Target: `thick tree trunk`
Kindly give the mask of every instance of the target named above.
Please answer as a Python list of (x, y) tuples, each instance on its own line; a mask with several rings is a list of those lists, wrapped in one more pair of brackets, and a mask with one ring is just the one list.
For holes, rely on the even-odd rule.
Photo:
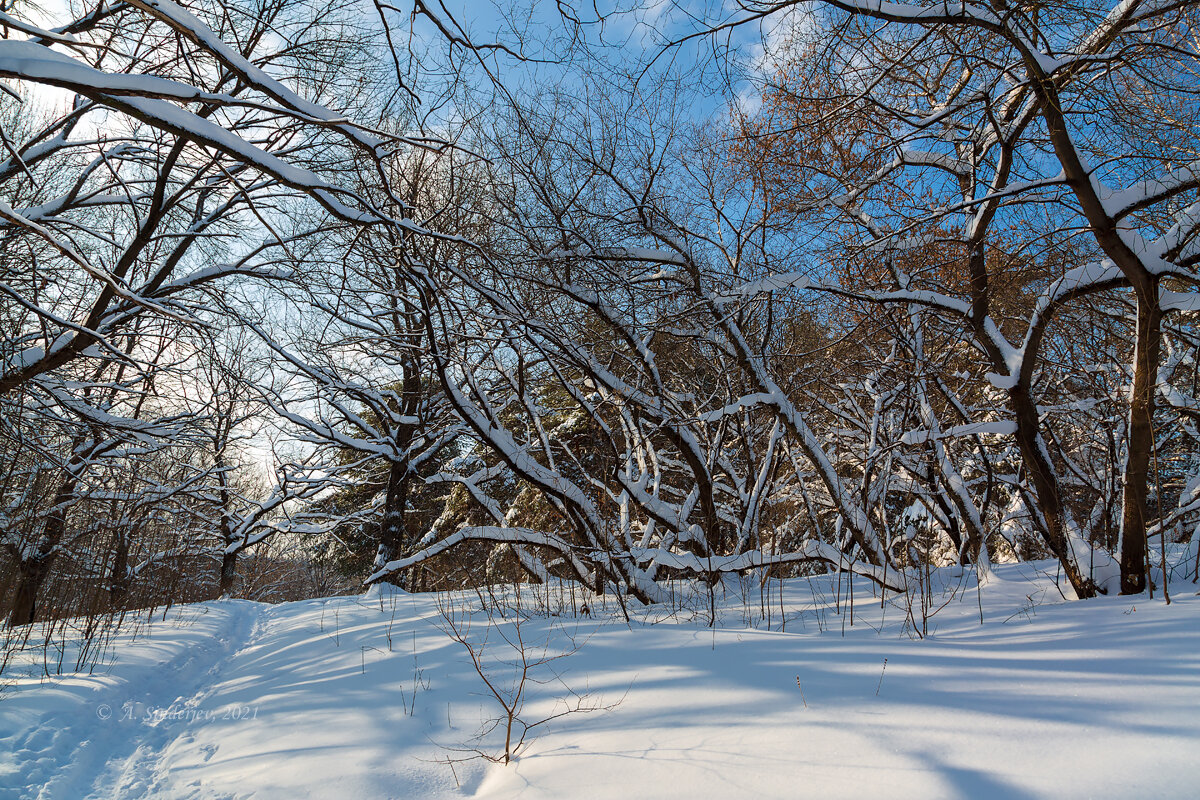
[(17, 587), (12, 610), (7, 623), (8, 627), (30, 624), (35, 621), (37, 610), (37, 599), (42, 587), (50, 573), (66, 530), (66, 508), (74, 494), (77, 480), (71, 476), (63, 482), (53, 500), (54, 511), (47, 520), (35, 553), (18, 561)]
[(1017, 424), (1016, 437), (1030, 480), (1033, 484), (1036, 501), (1046, 527), (1047, 543), (1062, 567), (1064, 574), (1079, 598), (1089, 598), (1097, 595), (1097, 588), (1091, 577), (1083, 575), (1070, 543), (1067, 513), (1056, 476), (1040, 434), (1040, 425), (1037, 409), (1027, 387), (1020, 382), (1009, 393)]
[(36, 557), (22, 562), (18, 565), (17, 586), (12, 608), (7, 623), (8, 628), (30, 624), (35, 621), (37, 606), (37, 596), (44, 581), (49, 572), (49, 560)]
[[(407, 452), (417, 431), (417, 424), (403, 422), (395, 429), (395, 441), (403, 458), (390, 463), (382, 518), (374, 571), (380, 570), (389, 562), (401, 556), (407, 543), (406, 518), (411, 475), (410, 464)], [(417, 418), (422, 394), (419, 364), (412, 357), (403, 360), (402, 396), (401, 411), (406, 417)], [(403, 322), (397, 317), (396, 328), (404, 327), (414, 346), (420, 341), (423, 330), (410, 316), (404, 316)], [(387, 581), (404, 588), (406, 572), (388, 576)]]
[(4, 579), (3, 585), (0, 585), (0, 610), (5, 616), (10, 611), (8, 604), (9, 591), (16, 577), (16, 568), (14, 563), (13, 569), (7, 573)]
[(223, 457), (220, 453), (215, 461), (218, 469), (219, 497), (221, 505), (220, 514), (220, 528), (221, 540), (224, 546), (218, 582), (217, 598), (226, 597), (231, 593), (236, 575), (236, 564), (239, 551), (233, 547), (238, 544), (235, 539), (233, 522), (231, 518), (231, 506), (232, 500), (229, 492)]
[(1124, 477), (1120, 563), (1122, 594), (1136, 593), (1145, 590), (1147, 504), (1149, 464), (1154, 445), (1153, 426), (1153, 402), (1160, 356), (1162, 311), (1159, 301), (1159, 278), (1122, 236), (1116, 219), (1106, 207), (1071, 137), (1054, 77), (1045, 73), (1035, 60), (1026, 58), (1030, 76), (1036, 78), (1033, 87), (1041, 101), (1041, 111), (1060, 164), (1099, 245), (1133, 287), (1137, 298), (1136, 352), (1134, 358), (1134, 384), (1129, 413), (1128, 455)]
[(1150, 279), (1146, 287), (1139, 287), (1133, 372), (1133, 386), (1129, 412), (1128, 450), (1124, 478), (1122, 519), (1120, 541), (1121, 594), (1136, 594), (1145, 591), (1147, 585), (1146, 564), (1149, 469), (1155, 444), (1153, 424), (1154, 401), (1161, 344), (1162, 313), (1158, 300), (1158, 279)]
[[(407, 505), (409, 471), (406, 461), (390, 463), (385, 500), (375, 563), (375, 570), (380, 569), (389, 562), (399, 557), (405, 544), (405, 516)], [(390, 581), (399, 585), (403, 584), (403, 576), (398, 574), (390, 577)]]
[(236, 576), (236, 565), (238, 554), (235, 550), (235, 552), (225, 552), (222, 557), (222, 560), (218, 587), (219, 597), (225, 597), (231, 594)]

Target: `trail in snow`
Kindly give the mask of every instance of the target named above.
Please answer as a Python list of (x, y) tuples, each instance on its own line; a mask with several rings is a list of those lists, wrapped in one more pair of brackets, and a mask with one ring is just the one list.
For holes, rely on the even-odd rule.
[[(4, 800), (452, 800), (672, 798), (961, 798), (1071, 798), (1133, 796), (1191, 800), (1200, 781), (1200, 587), (1182, 582), (1171, 606), (1142, 597), (1063, 603), (1043, 565), (999, 565), (979, 594), (970, 572), (941, 571), (929, 639), (914, 639), (902, 599), (883, 604), (859, 583), (853, 624), (844, 613), (850, 587), (832, 576), (791, 580), (760, 598), (757, 585), (721, 587), (716, 630), (707, 628), (707, 596), (696, 594), (694, 606), (641, 608), (628, 626), (610, 598), (588, 598), (594, 616), (579, 618), (553, 587), (524, 594), (525, 641), (580, 648), (529, 689), (526, 719), (551, 715), (570, 686), (615, 710), (562, 718), (543, 728), (513, 766), (444, 762), (467, 746), (495, 754), (503, 732), (472, 738), (497, 710), (462, 648), (437, 628), (446, 605), (473, 622), (470, 636), (478, 645), (490, 634), (475, 594), (341, 597), (272, 606), (223, 602), (187, 606), (119, 650), (119, 661), (108, 674), (23, 678), (0, 699), (0, 797)], [(508, 680), (497, 660), (513, 655), (492, 631), (486, 657), (493, 679)], [(112, 704), (113, 720), (96, 716), (100, 704)], [(228, 708), (253, 709), (251, 716), (220, 715)], [(118, 720), (127, 701), (140, 717)]]
[[(126, 701), (122, 708), (122, 716), (129, 716), (128, 722), (138, 725), (122, 743), (121, 750), (110, 753), (107, 766), (93, 781), (90, 792), (74, 795), (86, 800), (135, 799), (155, 796), (161, 792), (167, 779), (161, 769), (167, 751), (175, 742), (188, 743), (194, 740), (193, 730), (212, 713), (221, 713), (218, 683), (223, 671), (242, 652), (251, 647), (266, 627), (267, 606), (234, 600), (230, 605), (237, 612), (232, 615), (230, 629), (219, 643), (222, 647), (214, 652), (197, 654), (182, 666), (166, 684), (150, 687), (139, 700)], [(189, 794), (171, 794), (177, 800), (197, 796), (200, 789), (198, 783)], [(133, 752), (123, 757), (122, 751), (133, 746)]]
[(267, 606), (243, 601), (227, 601), (179, 611), (168, 621), (155, 623), (133, 646), (136, 657), (118, 665), (120, 679), (102, 669), (91, 675), (70, 676), (50, 683), (42, 693), (41, 704), (22, 702), (26, 697), (6, 698), (0, 709), (5, 722), (22, 717), (33, 724), (15, 736), (3, 737), (5, 725), (0, 725), (0, 751), (7, 750), (23, 775), (17, 785), (6, 784), (0, 767), (0, 798), (6, 785), (14, 792), (13, 798), (44, 800), (80, 800), (142, 797), (148, 766), (173, 738), (187, 733), (175, 715), (155, 712), (178, 711), (200, 704), (211, 691), (211, 682), (228, 660), (251, 639)]

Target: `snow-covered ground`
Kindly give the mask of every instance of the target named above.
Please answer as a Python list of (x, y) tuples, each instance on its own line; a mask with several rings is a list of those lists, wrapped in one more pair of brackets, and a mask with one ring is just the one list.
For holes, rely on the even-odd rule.
[(879, 604), (864, 581), (855, 581), (854, 616), (836, 611), (836, 579), (793, 580), (768, 595), (717, 589), (718, 626), (709, 629), (707, 597), (701, 592), (684, 608), (631, 609), (630, 624), (610, 598), (585, 618), (561, 588), (523, 593), (521, 634), (530, 655), (573, 653), (532, 670), (523, 718), (532, 722), (560, 710), (569, 689), (600, 710), (563, 716), (534, 730), (533, 739), (511, 766), (472, 757), (471, 747), (495, 755), (503, 750), (502, 731), (472, 738), (501, 709), (471, 665), (466, 648), (445, 634), (444, 610), (469, 623), (468, 640), (482, 642), (484, 670), (503, 693), (514, 684), (502, 663), (517, 654), (497, 633), (515, 640), (512, 616), (490, 635), (476, 594), (442, 597), (388, 593), (269, 606), (230, 600), (182, 607), (115, 648), (116, 661), (93, 672), (45, 678), (32, 660), (16, 665), (16, 681), (0, 694), (0, 797), (50, 800), (157, 798), (599, 798), (958, 798), (1200, 798), (1200, 601), (1194, 584), (1179, 583), (1171, 603), (1117, 597), (1067, 604), (1034, 564), (999, 566), (979, 593), (971, 576), (942, 570), (936, 611), (925, 639), (915, 638), (903, 604)]

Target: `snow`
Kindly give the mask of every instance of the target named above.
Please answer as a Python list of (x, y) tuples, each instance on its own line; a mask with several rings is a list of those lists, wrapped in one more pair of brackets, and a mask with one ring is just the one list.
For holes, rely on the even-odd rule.
[(536, 545), (552, 548), (564, 558), (569, 560), (578, 575), (590, 580), (591, 573), (587, 566), (573, 555), (573, 549), (570, 543), (553, 534), (521, 527), (481, 526), (463, 527), (449, 536), (405, 558), (391, 561), (383, 565), (368, 578), (368, 582), (374, 582), (427, 560), (432, 556), (453, 548), (467, 541), (505, 542), (516, 545)]
[(1161, 303), (1164, 312), (1177, 311), (1200, 311), (1200, 294), (1192, 292), (1163, 291)]
[[(0, 796), (18, 798), (256, 798), (654, 798), (799, 797), (979, 798), (1194, 797), (1199, 774), (1200, 600), (1193, 585), (1177, 577), (1172, 605), (1142, 597), (1063, 602), (1052, 584), (1052, 564), (995, 565), (978, 596), (972, 572), (949, 567), (935, 574), (934, 605), (956, 598), (929, 620), (930, 637), (915, 638), (900, 601), (881, 607), (865, 580), (857, 580), (854, 621), (834, 610), (837, 576), (790, 580), (785, 587), (786, 630), (781, 630), (779, 584), (772, 582), (765, 620), (756, 583), (717, 586), (719, 624), (707, 629), (707, 597), (700, 591), (674, 606), (636, 609), (627, 625), (612, 600), (567, 596), (565, 587), (522, 591), (524, 639), (564, 651), (568, 633), (580, 649), (553, 664), (563, 681), (533, 685), (526, 711), (531, 718), (552, 712), (565, 684), (613, 709), (565, 716), (536, 731), (532, 743), (510, 767), (476, 760), (447, 765), (495, 710), (463, 647), (440, 631), (439, 597), (376, 587), (368, 595), (267, 606), (238, 600), (179, 607), (135, 637), (114, 642), (116, 662), (91, 674), (43, 678), (28, 655), (0, 700)], [(473, 593), (440, 597), (473, 624), (469, 638), (480, 641), (486, 626)], [(585, 598), (594, 608), (590, 618), (572, 613)], [(488, 653), (501, 656), (506, 645), (493, 635)], [(476, 745), (495, 753), (496, 733)]]
[(812, 281), (807, 273), (799, 271), (767, 276), (758, 280), (743, 283), (725, 292), (715, 294), (713, 298), (716, 303), (725, 303), (752, 298), (758, 295), (788, 288), (803, 289), (813, 286), (819, 286)]
[[(929, 430), (915, 430), (906, 432), (901, 438), (901, 443), (910, 445), (922, 443), (932, 438), (953, 438), (983, 434), (1012, 436), (1016, 431), (1016, 423), (1011, 421), (990, 421), (970, 423), (952, 427), (942, 431), (940, 437), (934, 437)], [(989, 377), (994, 374), (989, 373)]]
[[(187, 85), (152, 75), (103, 72), (67, 55), (30, 42), (0, 40), (0, 75), (68, 89), (93, 98), (100, 97), (106, 105), (137, 117), (158, 127), (195, 140), (243, 160), (288, 185), (305, 191), (342, 219), (371, 223), (385, 218), (373, 211), (361, 211), (343, 203), (338, 197), (349, 193), (327, 182), (311, 171), (294, 165), (246, 140), (218, 124), (159, 98), (167, 98), (178, 101), (205, 101), (236, 103), (231, 96), (206, 93)], [(405, 220), (387, 219), (391, 224), (416, 231), (421, 230)], [(373, 146), (378, 140), (355, 132), (355, 139)], [(340, 129), (351, 130), (326, 112), (320, 119), (337, 123)], [(302, 102), (303, 110), (310, 111), (317, 107)], [(28, 220), (18, 220), (27, 227), (34, 227)], [(288, 114), (288, 108), (275, 109)]]

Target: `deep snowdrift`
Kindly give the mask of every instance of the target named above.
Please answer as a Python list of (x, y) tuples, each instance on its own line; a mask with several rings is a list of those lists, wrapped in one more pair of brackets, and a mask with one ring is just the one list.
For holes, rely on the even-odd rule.
[(842, 583), (842, 615), (835, 612), (836, 577), (788, 581), (782, 601), (787, 630), (781, 631), (779, 587), (717, 590), (718, 626), (708, 629), (708, 597), (699, 593), (685, 609), (633, 609), (629, 625), (611, 599), (594, 603), (592, 617), (576, 616), (564, 589), (523, 593), (521, 634), (530, 657), (576, 652), (532, 670), (523, 718), (530, 723), (562, 710), (573, 690), (586, 706), (616, 707), (561, 717), (533, 730), (532, 741), (510, 767), (471, 757), (473, 748), (494, 755), (503, 751), (503, 729), (474, 740), (481, 724), (501, 712), (460, 644), (444, 634), (443, 609), (471, 626), (466, 638), (482, 642), (484, 670), (502, 692), (512, 688), (512, 673), (497, 661), (515, 658), (513, 617), (489, 634), (477, 595), (430, 596), (390, 593), (270, 606), (234, 601), (182, 607), (115, 649), (116, 661), (88, 673), (45, 678), (33, 656), (16, 668), (17, 681), (0, 694), (0, 797), (76, 800), (83, 798), (497, 798), (914, 797), (1116, 797), (1195, 798), (1200, 790), (1200, 599), (1193, 584), (1179, 583), (1171, 606), (1141, 597), (1066, 603), (1035, 565), (1000, 566), (977, 594), (973, 576), (943, 571), (927, 639), (915, 639), (902, 602), (881, 605), (864, 581), (855, 581), (853, 625), (845, 605), (850, 586)]

